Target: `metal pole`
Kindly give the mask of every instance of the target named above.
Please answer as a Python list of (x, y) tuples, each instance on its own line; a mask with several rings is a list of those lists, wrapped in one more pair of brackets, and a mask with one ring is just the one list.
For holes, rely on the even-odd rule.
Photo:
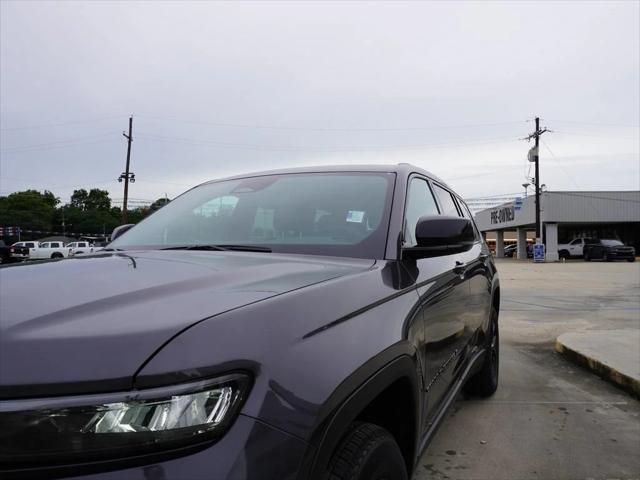
[(128, 191), (130, 172), (129, 173), (130, 165), (131, 146), (132, 140), (132, 124), (133, 118), (132, 115), (129, 119), (129, 131), (128, 135), (122, 134), (128, 139), (127, 146), (127, 151), (126, 166), (124, 174), (124, 194), (122, 214), (122, 223), (125, 224), (127, 223), (127, 211), (128, 195)]
[(539, 161), (539, 140), (540, 132), (539, 121), (539, 117), (535, 117), (535, 122), (535, 194), (535, 215), (536, 237), (536, 244), (541, 238), (540, 211), (540, 184)]

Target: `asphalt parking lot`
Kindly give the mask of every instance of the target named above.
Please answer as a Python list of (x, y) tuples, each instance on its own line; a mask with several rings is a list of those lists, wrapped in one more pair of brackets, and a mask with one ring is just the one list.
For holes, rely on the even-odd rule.
[(458, 479), (522, 480), (528, 479), (640, 479), (640, 402), (587, 370), (569, 362), (554, 351), (555, 338), (562, 333), (591, 329), (640, 328), (640, 263), (611, 263), (572, 261), (565, 263), (541, 264), (506, 259), (498, 261), (502, 290), (500, 387), (492, 399), (459, 398), (419, 464), (413, 480)]

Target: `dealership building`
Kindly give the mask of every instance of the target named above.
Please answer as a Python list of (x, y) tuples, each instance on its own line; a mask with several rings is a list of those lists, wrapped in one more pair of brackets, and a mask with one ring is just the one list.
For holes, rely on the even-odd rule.
[[(546, 260), (555, 261), (559, 260), (558, 243), (566, 243), (579, 237), (618, 239), (640, 251), (640, 191), (546, 191), (540, 194), (541, 206), (542, 241), (546, 247)], [(527, 254), (526, 250), (527, 240), (535, 237), (535, 195), (479, 211), (474, 215), (479, 228), (486, 237), (495, 238), (497, 257), (504, 256), (505, 237), (515, 237), (517, 244), (517, 258), (526, 258)]]

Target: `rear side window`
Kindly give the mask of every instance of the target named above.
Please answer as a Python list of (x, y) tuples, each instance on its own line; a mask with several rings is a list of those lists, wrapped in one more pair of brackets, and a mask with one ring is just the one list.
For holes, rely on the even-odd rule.
[(35, 248), (35, 244), (33, 243), (26, 243), (25, 246), (29, 248)]
[(442, 211), (442, 215), (451, 216), (460, 216), (458, 209), (454, 200), (451, 193), (434, 183), (434, 192), (437, 197), (441, 207)]
[(458, 206), (462, 213), (463, 217), (469, 219), (472, 223), (476, 239), (477, 240), (481, 239), (481, 235), (479, 230), (467, 205), (458, 197), (457, 200)]
[(406, 203), (404, 236), (405, 246), (411, 247), (417, 245), (415, 238), (415, 230), (419, 218), (423, 216), (438, 215), (438, 209), (429, 185), (425, 180), (418, 178), (413, 178), (409, 186)]

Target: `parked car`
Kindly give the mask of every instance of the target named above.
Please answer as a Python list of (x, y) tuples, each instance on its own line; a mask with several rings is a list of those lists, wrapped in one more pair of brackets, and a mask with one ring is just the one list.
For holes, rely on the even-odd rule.
[(12, 248), (11, 253), (13, 259), (20, 260), (26, 260), (30, 258), (31, 254), (35, 252), (39, 245), (38, 241), (20, 241), (12, 244)]
[(103, 249), (103, 247), (94, 246), (87, 241), (79, 241), (77, 242), (72, 242), (66, 245), (69, 256), (73, 256), (93, 253), (99, 251)]
[(569, 243), (562, 243), (558, 244), (558, 249), (559, 257), (567, 259), (573, 257), (583, 257), (583, 253), (584, 245), (588, 242), (592, 240), (591, 238), (581, 237), (570, 241)]
[(504, 249), (504, 256), (507, 257), (513, 257), (517, 255), (517, 244), (509, 244), (511, 245), (507, 245)]
[(0, 264), (3, 264), (8, 263), (12, 260), (11, 257), (11, 247), (7, 246), (4, 241), (5, 240), (0, 240)]
[(65, 247), (64, 243), (60, 241), (52, 241), (48, 242), (44, 242), (38, 243), (36, 247), (30, 250), (29, 258), (32, 260), (37, 259), (60, 259), (68, 256), (68, 251)]
[[(440, 179), (418, 168), (405, 164), (395, 166), (319, 167), (252, 174), (206, 183), (188, 191), (132, 228), (114, 231), (112, 243), (100, 254), (75, 262), (30, 264), (0, 271), (0, 390), (5, 408), (0, 408), (0, 473), (36, 477), (81, 475), (85, 478), (199, 478), (265, 480), (301, 479), (406, 480), (462, 388), (473, 396), (491, 396), (498, 386), (500, 288), (495, 264), (463, 200)], [(100, 289), (90, 280), (100, 278)]]
[(590, 261), (594, 259), (600, 259), (605, 261), (624, 260), (631, 262), (635, 262), (635, 249), (631, 246), (625, 246), (623, 242), (615, 239), (592, 239), (587, 242), (584, 247), (584, 258), (586, 261)]

